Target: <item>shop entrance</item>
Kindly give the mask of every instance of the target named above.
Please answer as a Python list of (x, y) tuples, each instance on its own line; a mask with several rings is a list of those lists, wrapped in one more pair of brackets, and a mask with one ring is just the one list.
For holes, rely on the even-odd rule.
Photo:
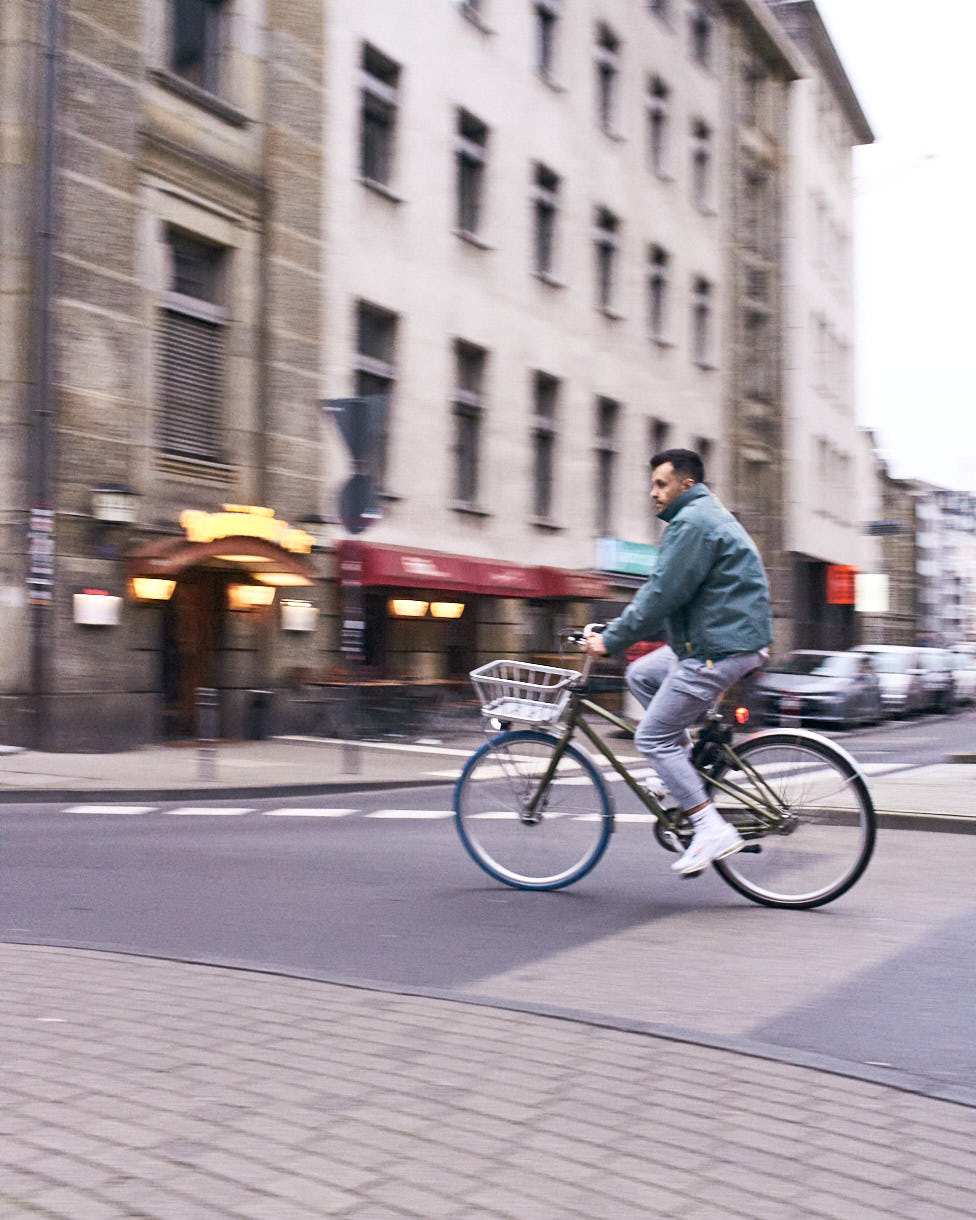
[(221, 571), (192, 566), (182, 573), (170, 599), (164, 606), (161, 657), (161, 677), (163, 732), (165, 738), (171, 740), (194, 738), (197, 734), (197, 690), (201, 687), (218, 687), (220, 679), (217, 662), (223, 623), (227, 578)]

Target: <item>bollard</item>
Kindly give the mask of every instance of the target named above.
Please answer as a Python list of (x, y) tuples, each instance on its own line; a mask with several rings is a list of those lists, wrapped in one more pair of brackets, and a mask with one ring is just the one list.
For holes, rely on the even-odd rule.
[(217, 781), (216, 745), (217, 739), (217, 691), (213, 688), (197, 688), (196, 697), (198, 746), (198, 776), (203, 781)]
[(362, 691), (359, 684), (351, 683), (344, 690), (345, 713), (343, 731), (343, 773), (348, 774), (361, 774), (362, 756), (360, 741), (362, 734)]

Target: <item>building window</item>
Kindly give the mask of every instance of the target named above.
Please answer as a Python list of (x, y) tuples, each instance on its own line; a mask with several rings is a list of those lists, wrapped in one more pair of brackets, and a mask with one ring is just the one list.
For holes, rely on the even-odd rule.
[(555, 272), (556, 242), (560, 180), (554, 171), (538, 162), (534, 168), (533, 209), (534, 270), (537, 275), (550, 278)]
[(619, 40), (608, 26), (601, 24), (598, 28), (595, 61), (596, 67), (597, 115), (599, 126), (609, 134), (613, 133), (616, 108), (616, 97), (620, 66), (620, 47)]
[(695, 452), (697, 452), (705, 468), (705, 481), (714, 486), (714, 479), (710, 470), (710, 465), (714, 449), (712, 439), (700, 436), (694, 439), (692, 447)]
[(648, 324), (650, 336), (659, 342), (667, 339), (669, 315), (669, 280), (670, 254), (660, 245), (651, 245), (648, 252)]
[(560, 380), (543, 372), (535, 372), (533, 380), (533, 406), (534, 416), (532, 430), (533, 468), (533, 515), (538, 521), (548, 522), (552, 520), (554, 507), (555, 462), (557, 435), (557, 415)]
[(537, 0), (534, 6), (535, 26), (535, 64), (537, 72), (545, 79), (551, 80), (554, 73), (558, 21), (560, 17), (560, 0)]
[(654, 456), (670, 447), (671, 425), (665, 421), (653, 417), (649, 422), (649, 432), (650, 456)]
[(488, 134), (487, 126), (464, 109), (459, 109), (457, 115), (456, 165), (457, 169), (456, 196), (456, 225), (459, 232), (471, 236), (477, 235), (481, 227)]
[(596, 444), (595, 528), (599, 536), (612, 536), (614, 528), (613, 493), (616, 480), (618, 454), (618, 427), (620, 412), (619, 404), (612, 399), (600, 397), (596, 402)]
[(363, 44), (361, 60), (361, 118), (360, 141), (360, 173), (364, 180), (389, 187), (393, 170), (400, 69), (398, 65), (369, 44)]
[(711, 64), (713, 49), (713, 22), (710, 14), (705, 5), (699, 4), (694, 7), (689, 15), (690, 54), (693, 60), (703, 67), (708, 68)]
[[(355, 393), (358, 398), (376, 395), (392, 396), (395, 383), (395, 354), (398, 317), (395, 313), (361, 300), (357, 305), (357, 330), (355, 376)], [(390, 443), (390, 410), (385, 415), (383, 429), (378, 439), (376, 452), (373, 456), (373, 474), (380, 488), (387, 486)]]
[(697, 277), (693, 280), (692, 293), (692, 360), (700, 366), (709, 366), (711, 362), (712, 336), (712, 286), (706, 278)]
[(158, 321), (160, 362), (159, 445), (164, 453), (210, 462), (223, 460), (222, 414), (224, 365), (228, 314), (223, 306), (227, 250), (170, 227), (165, 235), (170, 267), (168, 291), (164, 293)]
[(695, 119), (692, 124), (691, 194), (693, 202), (700, 211), (708, 211), (711, 173), (711, 130), (703, 120)]
[(669, 138), (670, 132), (670, 88), (660, 77), (653, 77), (649, 83), (648, 94), (648, 160), (650, 168), (660, 176), (666, 176), (668, 171)]
[(481, 347), (459, 340), (455, 344), (455, 388), (453, 404), (455, 443), (454, 499), (458, 504), (474, 506), (478, 501), (482, 424), (484, 406), (483, 389), (487, 352)]
[(174, 74), (204, 90), (214, 94), (219, 92), (221, 84), (221, 59), (223, 48), (225, 3), (221, 0), (171, 0), (171, 34), (170, 67)]
[[(671, 437), (672, 429), (670, 424), (658, 418), (651, 418), (648, 423), (649, 460), (671, 447)], [(648, 498), (647, 502), (651, 537), (656, 537), (659, 529), (656, 506), (650, 496), (653, 485), (653, 473), (648, 461), (646, 490)]]
[(616, 268), (619, 244), (619, 219), (606, 208), (597, 208), (594, 235), (596, 288), (596, 305), (598, 309), (608, 313), (612, 312), (615, 289)]
[(741, 237), (746, 247), (755, 253), (768, 256), (772, 253), (773, 221), (774, 217), (770, 197), (770, 176), (755, 166), (745, 168), (743, 181)]
[(757, 62), (752, 61), (747, 64), (743, 73), (741, 97), (742, 103), (742, 121), (748, 125), (762, 125), (766, 88), (766, 74), (762, 66)]
[(769, 400), (772, 395), (772, 364), (770, 347), (771, 337), (770, 317), (767, 311), (753, 308), (746, 311), (744, 315), (744, 390), (747, 396), (760, 400)]

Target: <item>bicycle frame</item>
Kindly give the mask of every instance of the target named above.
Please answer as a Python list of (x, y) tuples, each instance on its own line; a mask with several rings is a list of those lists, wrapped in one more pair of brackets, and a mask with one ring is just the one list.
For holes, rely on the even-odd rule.
[[(643, 805), (657, 818), (665, 830), (676, 833), (685, 816), (684, 811), (665, 809), (633, 776), (596, 732), (583, 718), (583, 712), (591, 712), (629, 734), (633, 731), (633, 725), (587, 698), (585, 685), (581, 684), (570, 690), (569, 707), (566, 723), (544, 774), (523, 815), (525, 821), (535, 821), (539, 819), (538, 806), (551, 783), (557, 767), (575, 733), (579, 731), (613, 768)], [(748, 763), (744, 763), (727, 743), (722, 743), (722, 748), (729, 762), (749, 776), (768, 804), (759, 804), (750, 793), (743, 790), (737, 785), (708, 774), (696, 766), (698, 772), (707, 783), (738, 800), (760, 819), (767, 830), (774, 830), (784, 822), (783, 813), (777, 806), (775, 795), (762, 777)], [(743, 837), (751, 837), (747, 830)]]

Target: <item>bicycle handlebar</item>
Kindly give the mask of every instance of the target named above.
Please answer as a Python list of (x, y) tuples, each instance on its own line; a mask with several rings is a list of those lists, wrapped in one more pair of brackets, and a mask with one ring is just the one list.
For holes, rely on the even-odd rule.
[[(590, 623), (581, 629), (577, 628), (568, 629), (560, 633), (566, 642), (582, 648), (586, 635), (602, 632), (606, 625), (605, 623)], [(581, 678), (585, 682), (589, 676), (595, 657), (587, 654), (581, 672)]]

